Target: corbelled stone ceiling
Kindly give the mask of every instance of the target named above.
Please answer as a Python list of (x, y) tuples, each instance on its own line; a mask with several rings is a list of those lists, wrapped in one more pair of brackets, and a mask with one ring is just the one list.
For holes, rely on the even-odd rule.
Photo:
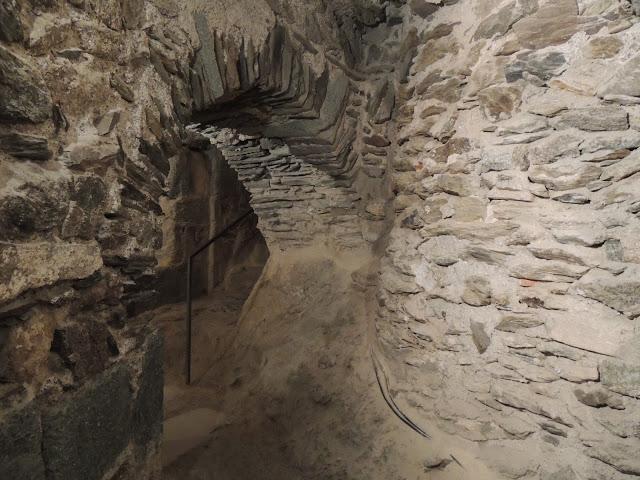
[[(631, 480), (640, 473), (640, 2), (623, 0), (0, 0), (0, 478), (16, 480), (114, 480), (171, 478), (432, 479)], [(179, 390), (172, 375), (180, 370), (184, 330), (170, 330), (183, 320), (188, 255), (247, 211), (254, 212), (230, 245), (200, 261), (193, 273), (199, 294), (233, 282), (231, 273), (260, 258), (262, 270), (245, 304), (229, 294), (239, 315), (224, 346), (198, 333), (198, 361), (212, 369), (194, 389)], [(163, 421), (185, 404), (227, 415), (199, 448), (162, 470)], [(231, 308), (217, 305), (196, 309), (196, 315)]]

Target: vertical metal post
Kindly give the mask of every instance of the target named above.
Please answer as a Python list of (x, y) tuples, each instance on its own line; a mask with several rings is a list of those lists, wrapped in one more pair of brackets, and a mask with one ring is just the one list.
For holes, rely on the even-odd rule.
[(187, 293), (186, 291), (187, 298), (186, 305), (187, 303), (186, 342), (186, 354), (185, 361), (186, 381), (186, 385), (191, 385), (191, 371), (192, 327), (192, 304), (191, 300), (192, 292), (192, 276), (191, 272), (192, 268), (192, 257), (189, 256), (187, 264)]

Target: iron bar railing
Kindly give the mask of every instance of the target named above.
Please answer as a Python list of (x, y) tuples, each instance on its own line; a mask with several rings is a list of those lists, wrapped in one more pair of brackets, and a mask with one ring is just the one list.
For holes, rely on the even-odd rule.
[(186, 381), (187, 386), (191, 384), (192, 337), (192, 274), (193, 260), (215, 242), (226, 235), (230, 231), (240, 224), (243, 220), (253, 213), (253, 210), (249, 210), (229, 225), (190, 255), (188, 261), (187, 268), (186, 317), (186, 354), (185, 359)]

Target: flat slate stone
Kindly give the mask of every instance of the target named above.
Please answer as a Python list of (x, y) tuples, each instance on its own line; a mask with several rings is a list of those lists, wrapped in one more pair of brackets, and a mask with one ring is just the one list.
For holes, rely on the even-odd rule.
[(62, 403), (58, 403), (44, 410), (42, 417), (42, 451), (48, 475), (47, 480), (98, 480), (102, 478), (129, 443), (132, 427), (130, 408), (132, 397), (129, 370), (121, 364), (106, 372), (94, 383), (86, 385), (72, 395), (66, 396)]
[(553, 122), (556, 129), (575, 128), (588, 131), (607, 131), (626, 130), (629, 126), (627, 113), (622, 107), (607, 107), (600, 107), (573, 109), (558, 116), (556, 120)]
[(19, 9), (16, 0), (4, 0), (0, 2), (0, 40), (7, 42), (19, 42), (23, 40), (23, 36), (22, 25), (19, 16)]
[(203, 109), (214, 104), (215, 100), (223, 96), (225, 92), (222, 76), (215, 53), (216, 49), (216, 40), (211, 31), (205, 16), (201, 13), (197, 13), (193, 16), (202, 47), (196, 55), (194, 68), (197, 79), (201, 82), (202, 90), (201, 94), (202, 98), (198, 99), (197, 105), (198, 109)]
[(622, 65), (608, 82), (607, 82), (599, 89), (598, 94), (601, 97), (609, 95), (635, 97), (640, 97), (640, 56), (635, 56)]
[(10, 480), (45, 480), (44, 464), (41, 454), (41, 440), (40, 417), (32, 404), (17, 411), (7, 413), (0, 421), (0, 478)]
[(502, 36), (510, 29), (512, 25), (522, 17), (524, 12), (518, 9), (517, 6), (516, 1), (512, 1), (493, 14), (485, 18), (479, 25), (473, 37), (474, 40), (485, 39), (491, 38), (495, 35)]
[(562, 73), (566, 67), (566, 58), (562, 52), (551, 52), (542, 53), (535, 52), (529, 52), (518, 55), (517, 60), (505, 67), (505, 75), (507, 82), (513, 82), (523, 79), (524, 73), (526, 72), (539, 78), (546, 81)]
[(619, 360), (606, 360), (601, 363), (599, 370), (602, 384), (610, 390), (620, 394), (636, 398), (640, 398), (640, 366), (635, 363), (624, 362)]
[(6, 49), (0, 46), (0, 122), (31, 122), (35, 123), (42, 122), (48, 119), (52, 112), (52, 103), (50, 95), (38, 71), (28, 65)]
[(433, 14), (441, 5), (441, 2), (436, 0), (432, 1), (422, 0), (410, 0), (409, 5), (413, 14), (417, 15), (423, 18), (426, 18)]
[(48, 147), (48, 140), (44, 137), (28, 135), (15, 132), (0, 133), (0, 149), (17, 158), (33, 160), (39, 160), (43, 161), (47, 160), (51, 157), (51, 153)]

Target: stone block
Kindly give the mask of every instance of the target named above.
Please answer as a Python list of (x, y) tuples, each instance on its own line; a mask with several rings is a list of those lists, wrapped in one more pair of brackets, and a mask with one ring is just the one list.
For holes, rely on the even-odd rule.
[(413, 14), (417, 15), (423, 18), (426, 18), (433, 14), (442, 4), (441, 0), (410, 0), (409, 3), (410, 8)]
[(163, 388), (164, 384), (163, 367), (163, 340), (160, 332), (155, 332), (146, 340), (145, 350), (139, 383), (139, 388), (133, 406), (133, 438), (137, 445), (143, 447), (153, 442), (158, 442), (162, 433), (163, 411)]
[(117, 346), (107, 327), (100, 323), (90, 320), (78, 324), (69, 326), (55, 331), (51, 349), (61, 357), (66, 366), (72, 370), (76, 379), (84, 379), (103, 371), (112, 355), (117, 354)]
[(62, 280), (69, 280), (86, 278), (102, 267), (99, 245), (95, 242), (85, 244), (57, 243), (44, 244), (40, 243), (12, 244), (7, 244), (0, 246), (0, 262), (4, 267), (0, 273), (0, 303), (10, 300), (26, 290), (50, 285)]
[(51, 157), (51, 153), (48, 147), (48, 141), (45, 137), (23, 134), (15, 132), (0, 133), (0, 149), (5, 151), (10, 155), (16, 158), (32, 160), (47, 160)]
[(125, 366), (119, 365), (105, 373), (94, 382), (86, 385), (71, 395), (66, 396), (63, 400), (45, 408), (42, 415), (42, 451), (48, 475), (47, 480), (100, 480), (128, 446), (132, 428), (130, 405), (133, 401), (132, 396), (129, 371)]
[(640, 398), (640, 365), (618, 360), (605, 360), (600, 365), (601, 383), (611, 391), (636, 398)]
[(45, 480), (45, 475), (44, 463), (41, 454), (41, 439), (40, 417), (32, 404), (21, 409), (5, 413), (0, 420), (0, 478), (10, 480)]
[(43, 122), (51, 116), (52, 110), (52, 103), (50, 95), (38, 72), (19, 58), (0, 45), (0, 122)]
[(7, 42), (19, 42), (23, 40), (23, 33), (22, 26), (19, 15), (19, 8), (16, 0), (7, 0), (0, 3), (0, 40)]

